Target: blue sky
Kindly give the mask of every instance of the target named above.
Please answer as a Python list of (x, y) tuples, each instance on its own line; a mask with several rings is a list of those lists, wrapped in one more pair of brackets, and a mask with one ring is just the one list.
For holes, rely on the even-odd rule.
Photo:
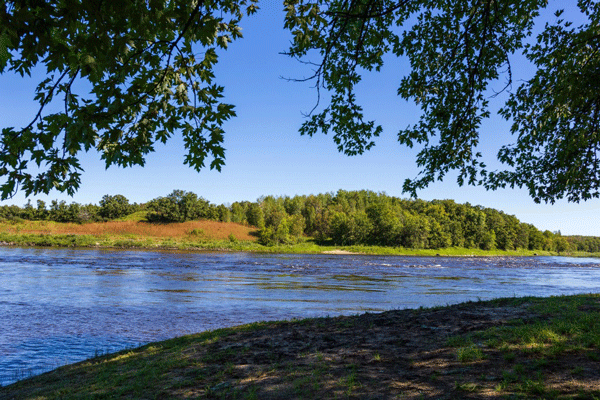
[[(225, 86), (225, 101), (236, 105), (237, 117), (225, 124), (226, 164), (221, 173), (207, 169), (198, 173), (183, 164), (184, 150), (182, 141), (176, 136), (166, 145), (157, 145), (156, 152), (147, 157), (147, 166), (124, 169), (113, 167), (106, 170), (97, 153), (93, 152), (82, 155), (83, 174), (81, 187), (73, 198), (58, 192), (31, 198), (48, 201), (54, 199), (96, 204), (104, 194), (123, 194), (131, 201), (144, 202), (177, 189), (192, 191), (216, 204), (245, 200), (255, 201), (261, 195), (301, 195), (346, 190), (367, 189), (403, 198), (402, 185), (406, 178), (414, 178), (418, 172), (415, 163), (416, 150), (402, 147), (396, 141), (397, 131), (417, 121), (420, 109), (396, 96), (396, 89), (407, 66), (405, 60), (388, 59), (382, 71), (365, 76), (358, 94), (367, 116), (383, 126), (384, 132), (372, 150), (360, 156), (348, 157), (339, 153), (330, 136), (301, 137), (297, 131), (304, 119), (302, 113), (310, 110), (316, 102), (316, 93), (309, 83), (289, 82), (281, 77), (300, 78), (310, 75), (311, 69), (281, 54), (289, 46), (290, 34), (282, 29), (283, 15), (279, 2), (265, 2), (257, 14), (242, 21), (244, 38), (233, 43), (226, 52), (221, 52), (216, 74), (218, 83)], [(593, 200), (578, 204), (559, 201), (555, 205), (535, 204), (524, 190), (502, 190), (490, 192), (478, 187), (458, 186), (451, 173), (444, 182), (433, 184), (418, 195), (425, 200), (446, 199), (497, 208), (543, 230), (560, 231), (564, 234), (600, 235), (600, 200)], [(23, 79), (17, 75), (0, 75), (0, 126), (24, 126), (38, 112), (33, 99), (34, 88), (43, 71), (38, 71), (33, 79)], [(489, 167), (499, 167), (495, 155), (500, 146), (510, 142), (509, 123), (493, 116), (481, 129), (481, 150)], [(516, 57), (513, 69), (524, 79), (531, 71), (531, 67)], [(12, 199), (0, 203), (22, 205), (28, 200), (20, 193)]]

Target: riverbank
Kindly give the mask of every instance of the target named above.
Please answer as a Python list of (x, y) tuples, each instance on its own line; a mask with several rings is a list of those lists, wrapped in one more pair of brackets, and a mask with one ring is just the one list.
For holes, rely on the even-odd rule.
[[(101, 223), (78, 224), (43, 221), (0, 222), (0, 245), (28, 247), (69, 247), (199, 251), (229, 251), (269, 253), (321, 254), (409, 255), (414, 256), (514, 256), (559, 255), (555, 252), (523, 249), (507, 251), (460, 248), (428, 249), (414, 249), (398, 247), (368, 246), (335, 246), (317, 245), (313, 240), (306, 238), (298, 244), (288, 245), (263, 246), (257, 242), (257, 228), (240, 224), (211, 221), (198, 221), (182, 223), (160, 224), (137, 221), (116, 221)], [(600, 256), (599, 254), (583, 253), (564, 253), (561, 255), (580, 256)]]
[(426, 309), (389, 311), (379, 314), (258, 323), (182, 337), (92, 359), (25, 380), (0, 389), (0, 399), (159, 398), (179, 399), (206, 398), (267, 399), (368, 398), (440, 399), (491, 398), (597, 399), (600, 395), (600, 376), (597, 372), (600, 356), (600, 294), (546, 298), (513, 298)]

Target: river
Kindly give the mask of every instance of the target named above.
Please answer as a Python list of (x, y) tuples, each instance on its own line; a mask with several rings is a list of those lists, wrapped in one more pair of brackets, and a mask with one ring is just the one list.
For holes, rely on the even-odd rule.
[(270, 255), (239, 253), (202, 253), (61, 249), (31, 249), (2, 247), (0, 251), (0, 384), (5, 385), (28, 376), (96, 355), (195, 332), (256, 321), (338, 315), (450, 304), (472, 300), (519, 296), (540, 296), (600, 292), (600, 260), (562, 257), (429, 257), (338, 255)]

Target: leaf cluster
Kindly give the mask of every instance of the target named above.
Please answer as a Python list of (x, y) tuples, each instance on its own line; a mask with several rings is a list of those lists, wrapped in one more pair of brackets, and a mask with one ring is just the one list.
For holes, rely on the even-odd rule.
[[(600, 182), (598, 174), (598, 137), (600, 122), (598, 87), (600, 20), (600, 4), (593, 0), (580, 0), (577, 4), (586, 23), (576, 26), (562, 19), (547, 24), (533, 43), (531, 36), (537, 18), (548, 0), (502, 1), (330, 0), (286, 0), (286, 27), (292, 31), (294, 40), (287, 54), (311, 65), (315, 74), (306, 79), (314, 82), (320, 97), (322, 88), (331, 98), (324, 110), (317, 105), (301, 128), (301, 134), (333, 133), (340, 150), (350, 155), (359, 154), (375, 145), (373, 139), (384, 130), (373, 121), (366, 121), (355, 92), (363, 73), (381, 69), (387, 54), (408, 59), (411, 67), (400, 73), (399, 96), (420, 105), (422, 114), (418, 122), (398, 132), (398, 141), (408, 147), (419, 146), (417, 165), (422, 169), (418, 177), (404, 181), (404, 191), (415, 197), (418, 190), (454, 171), (459, 184), (483, 185), (490, 190), (505, 186), (526, 187), (535, 201), (553, 202), (565, 196), (572, 202), (600, 196)], [(498, 159), (507, 166), (507, 170), (489, 171), (478, 148), (483, 121), (491, 116), (490, 99), (512, 88), (513, 76), (511, 57), (522, 51), (537, 68), (535, 76), (521, 84), (498, 112), (513, 123), (512, 131), (517, 143), (499, 149)]]
[(224, 162), (223, 123), (235, 115), (233, 106), (222, 102), (223, 88), (215, 83), (213, 69), (218, 60), (218, 51), (242, 35), (238, 24), (243, 14), (255, 12), (254, 4), (245, 0), (196, 1), (143, 1), (109, 2), (92, 0), (26, 1), (7, 0), (0, 7), (0, 73), (10, 71), (29, 76), (34, 69), (45, 69), (47, 77), (37, 86), (35, 99), (39, 104), (39, 111), (25, 127), (4, 127), (0, 140), (0, 175), (6, 179), (0, 187), (2, 199), (8, 198), (20, 188), (28, 195), (48, 192), (54, 188), (72, 194), (78, 189), (82, 169), (78, 159), (80, 153), (94, 149), (99, 152), (107, 167), (113, 165), (123, 166), (144, 165), (146, 155), (154, 150), (156, 143), (164, 143), (175, 133), (181, 133), (188, 151), (184, 162), (199, 171), (210, 158), (210, 168), (220, 170)]
[(589, 23), (579, 27), (573, 27), (571, 23), (561, 18), (562, 12), (556, 13), (557, 23), (547, 24), (544, 31), (538, 36), (536, 44), (526, 46), (526, 57), (538, 67), (533, 78), (519, 86), (518, 90), (511, 95), (501, 113), (507, 119), (513, 121), (511, 130), (517, 137), (517, 143), (501, 148), (498, 158), (514, 170), (491, 174), (489, 187), (525, 186), (534, 200), (550, 202), (563, 197), (575, 202), (600, 197), (600, 161), (598, 157), (600, 149), (600, 80), (597, 75), (600, 70), (600, 4), (592, 1), (580, 1), (579, 5), (589, 19)]
[[(419, 147), (416, 161), (421, 170), (417, 177), (404, 181), (403, 191), (416, 197), (417, 191), (453, 172), (459, 184), (482, 185), (488, 189), (526, 187), (535, 202), (553, 202), (564, 197), (573, 202), (600, 197), (599, 153), (600, 129), (600, 51), (600, 1), (577, 0), (580, 24), (563, 19), (560, 10), (554, 22), (545, 25), (537, 37), (531, 37), (541, 11), (548, 6), (548, 0), (444, 0), (284, 0), (284, 27), (292, 33), (292, 42), (286, 54), (308, 65), (312, 71), (308, 77), (295, 80), (314, 83), (319, 100), (300, 129), (301, 135), (332, 134), (340, 152), (355, 156), (371, 149), (384, 127), (367, 118), (356, 93), (364, 74), (381, 70), (387, 57), (405, 58), (410, 66), (399, 74), (398, 96), (417, 103), (423, 112), (417, 122), (397, 132), (400, 144)], [(81, 183), (80, 153), (97, 150), (107, 166), (144, 165), (146, 155), (173, 136), (181, 134), (187, 151), (184, 162), (198, 171), (206, 166), (220, 171), (225, 157), (223, 124), (235, 115), (234, 106), (222, 101), (224, 88), (216, 83), (214, 69), (219, 54), (232, 41), (241, 37), (240, 19), (257, 11), (256, 0), (137, 0), (118, 2), (91, 0), (5, 0), (0, 7), (0, 71), (30, 76), (35, 69), (45, 69), (46, 77), (35, 90), (39, 110), (27, 126), (1, 128), (0, 153), (1, 198), (5, 200), (21, 188), (28, 195), (58, 190), (73, 194)], [(483, 123), (494, 111), (511, 122), (515, 143), (502, 147), (496, 155), (503, 169), (490, 171), (478, 150)], [(522, 52), (538, 70), (513, 91), (513, 66), (510, 60)], [(491, 99), (507, 91), (507, 102), (498, 110), (491, 109)], [(329, 97), (322, 108), (321, 96)]]
[(208, 201), (198, 196), (194, 193), (181, 190), (174, 190), (172, 193), (164, 197), (159, 197), (147, 203), (146, 207), (149, 212), (147, 218), (149, 221), (166, 222), (182, 222), (204, 218), (210, 219), (212, 215), (210, 211), (211, 207)]

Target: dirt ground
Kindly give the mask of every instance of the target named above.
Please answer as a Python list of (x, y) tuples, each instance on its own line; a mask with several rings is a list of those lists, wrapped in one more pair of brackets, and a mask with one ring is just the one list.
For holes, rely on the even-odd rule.
[(548, 298), (501, 299), (488, 302), (474, 302), (430, 309), (388, 311), (383, 313), (254, 324), (191, 335), (67, 366), (25, 381), (0, 389), (0, 399), (248, 399), (581, 399), (600, 400), (600, 295), (584, 295)]
[(471, 360), (457, 355), (457, 347), (449, 344), (473, 333), (519, 321), (526, 324), (543, 317), (528, 311), (528, 304), (490, 307), (484, 303), (470, 303), (437, 309), (392, 311), (376, 314), (335, 318), (333, 323), (322, 324), (316, 319), (304, 323), (290, 322), (254, 331), (238, 332), (226, 340), (196, 349), (198, 358), (209, 356), (212, 366), (208, 376), (219, 376), (219, 380), (210, 382), (205, 387), (171, 392), (176, 397), (287, 399), (291, 398), (430, 399), (551, 398), (594, 398), (600, 391), (600, 363), (579, 352), (563, 355), (554, 359), (545, 357), (541, 359), (532, 353), (502, 351), (475, 341), (472, 345), (479, 349), (481, 356)]

